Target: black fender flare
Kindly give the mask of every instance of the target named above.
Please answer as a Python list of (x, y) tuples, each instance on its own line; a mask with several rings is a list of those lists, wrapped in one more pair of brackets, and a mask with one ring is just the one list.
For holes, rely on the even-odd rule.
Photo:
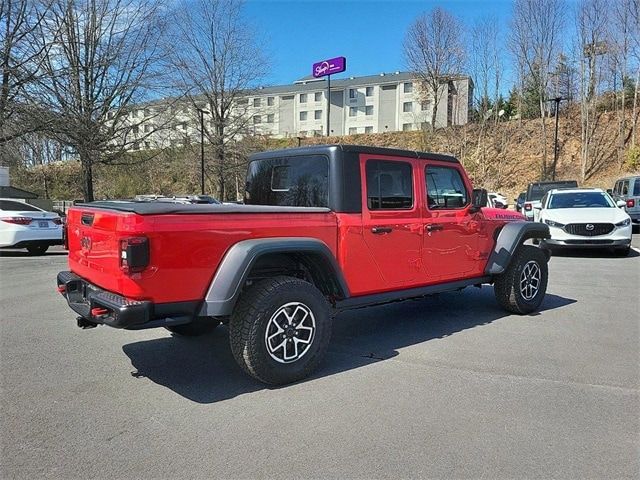
[(241, 241), (233, 245), (227, 252), (220, 263), (207, 291), (200, 313), (201, 316), (226, 316), (231, 314), (240, 295), (242, 287), (245, 283), (252, 268), (260, 257), (267, 254), (280, 253), (294, 253), (311, 254), (321, 257), (330, 270), (336, 281), (342, 297), (345, 298), (349, 296), (349, 291), (341, 270), (332, 252), (325, 243), (315, 238), (299, 237), (272, 237), (274, 238), (253, 239)]
[(509, 264), (517, 248), (527, 239), (545, 239), (550, 238), (550, 233), (549, 228), (546, 224), (538, 222), (520, 221), (506, 223), (500, 231), (498, 235), (494, 249), (489, 257), (485, 270), (486, 275), (496, 275), (505, 271)]

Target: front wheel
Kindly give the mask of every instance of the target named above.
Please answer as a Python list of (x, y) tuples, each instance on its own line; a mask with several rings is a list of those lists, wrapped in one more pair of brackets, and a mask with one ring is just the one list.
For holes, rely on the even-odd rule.
[(548, 279), (548, 265), (547, 256), (540, 248), (528, 245), (521, 245), (517, 250), (507, 269), (495, 279), (494, 288), (497, 301), (506, 310), (514, 313), (523, 314), (530, 313), (537, 310), (545, 296)]
[(248, 374), (265, 383), (276, 385), (290, 383), (308, 376), (318, 365), (326, 352), (331, 334), (331, 318), (328, 304), (322, 293), (310, 283), (293, 277), (280, 276), (263, 280), (249, 287), (240, 298), (231, 317), (229, 324), (231, 349), (237, 362)]

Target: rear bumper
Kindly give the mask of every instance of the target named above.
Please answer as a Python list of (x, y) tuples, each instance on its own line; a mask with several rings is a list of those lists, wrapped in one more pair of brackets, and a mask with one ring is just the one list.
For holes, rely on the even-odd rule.
[(129, 299), (120, 295), (104, 290), (92, 284), (70, 271), (63, 271), (58, 273), (57, 278), (58, 291), (66, 298), (70, 308), (83, 318), (91, 323), (107, 325), (116, 328), (134, 330), (169, 326), (190, 323), (193, 319), (201, 302), (180, 302), (168, 304), (158, 304), (148, 301)]

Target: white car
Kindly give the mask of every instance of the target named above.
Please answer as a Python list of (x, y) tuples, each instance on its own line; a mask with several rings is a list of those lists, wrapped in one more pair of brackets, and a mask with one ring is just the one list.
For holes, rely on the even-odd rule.
[(0, 198), (0, 248), (26, 248), (31, 255), (43, 255), (51, 245), (58, 245), (63, 243), (63, 236), (62, 219), (56, 214), (17, 200)]
[(550, 230), (551, 238), (543, 241), (542, 246), (552, 249), (563, 247), (578, 248), (588, 247), (595, 248), (611, 248), (618, 254), (626, 256), (630, 250), (632, 235), (631, 219), (624, 209), (624, 202), (614, 202), (610, 195), (600, 189), (577, 188), (573, 189), (551, 190), (542, 198), (540, 207), (536, 207), (536, 219), (548, 225)]
[(504, 208), (504, 209), (508, 208), (508, 201), (506, 197), (500, 193), (492, 192), (488, 192), (487, 199), (488, 197), (488, 207), (497, 208)]

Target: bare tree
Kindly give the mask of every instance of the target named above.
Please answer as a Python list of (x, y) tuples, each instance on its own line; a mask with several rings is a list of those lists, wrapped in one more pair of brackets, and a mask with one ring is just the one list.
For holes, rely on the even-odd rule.
[(598, 58), (608, 54), (609, 48), (607, 41), (608, 37), (608, 3), (604, 0), (584, 0), (578, 5), (577, 20), (577, 40), (579, 45), (577, 51), (580, 56), (581, 123), (581, 177), (583, 181), (589, 178), (599, 167), (602, 162), (602, 145), (597, 142), (596, 138), (602, 114), (597, 108), (597, 98), (604, 71), (604, 64)]
[(42, 125), (42, 117), (34, 114), (30, 91), (40, 74), (39, 62), (42, 51), (47, 45), (38, 46), (34, 39), (34, 34), (39, 27), (49, 7), (44, 1), (32, 0), (0, 0), (0, 83), (0, 145), (13, 140), (25, 134), (39, 129)]
[(549, 71), (558, 52), (564, 19), (565, 4), (560, 0), (515, 0), (513, 10), (509, 46), (517, 61), (521, 65), (536, 87), (540, 111), (543, 155), (540, 176), (544, 179), (548, 175), (547, 166), (547, 136), (545, 118), (547, 109), (546, 104), (546, 94), (549, 83)]
[(185, 8), (182, 4), (174, 16), (175, 21), (171, 37), (171, 58), (177, 77), (178, 88), (185, 93), (195, 112), (199, 109), (210, 112), (212, 129), (205, 132), (208, 140), (214, 147), (215, 170), (218, 186), (218, 194), (221, 199), (226, 199), (228, 193), (225, 179), (227, 171), (235, 164), (234, 156), (229, 152), (238, 136), (246, 133), (250, 117), (246, 96), (266, 74), (267, 64), (262, 48), (253, 28), (248, 25), (243, 16), (243, 3), (235, 0), (221, 0), (215, 1), (199, 0)]
[(419, 16), (409, 28), (404, 41), (404, 52), (409, 69), (418, 77), (429, 95), (433, 97), (433, 108), (431, 118), (431, 129), (435, 128), (439, 103), (443, 95), (447, 95), (447, 86), (450, 79), (461, 72), (465, 61), (464, 32), (464, 26), (458, 18), (438, 6), (429, 12)]
[(145, 136), (137, 133), (143, 120), (133, 114), (136, 105), (148, 97), (157, 77), (156, 65), (162, 28), (157, 3), (153, 0), (55, 0), (39, 30), (39, 42), (50, 47), (44, 51), (42, 59), (43, 78), (39, 83), (39, 100), (55, 119), (55, 123), (49, 130), (50, 135), (73, 149), (82, 164), (84, 200), (94, 200), (93, 181), (93, 169), (96, 164), (122, 162), (123, 154), (134, 147)]

